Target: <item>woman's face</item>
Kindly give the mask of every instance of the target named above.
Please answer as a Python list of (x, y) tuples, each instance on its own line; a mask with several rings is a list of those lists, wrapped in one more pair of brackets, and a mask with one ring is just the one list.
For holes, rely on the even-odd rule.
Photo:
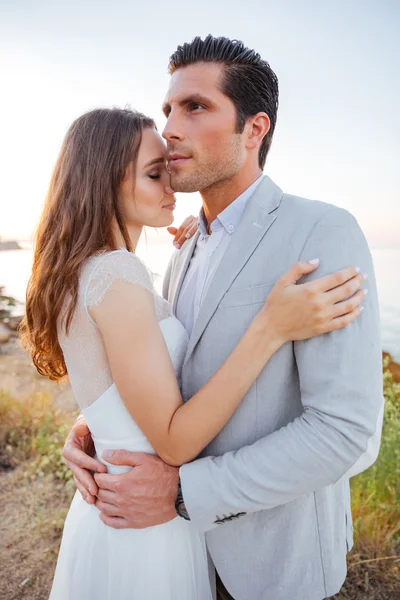
[(132, 162), (129, 165), (120, 186), (119, 196), (121, 212), (127, 226), (140, 226), (165, 227), (172, 224), (174, 220), (174, 211), (176, 203), (173, 191), (170, 187), (170, 176), (166, 169), (166, 150), (163, 140), (156, 130), (151, 128), (145, 128), (142, 135), (142, 140), (138, 154), (135, 174)]

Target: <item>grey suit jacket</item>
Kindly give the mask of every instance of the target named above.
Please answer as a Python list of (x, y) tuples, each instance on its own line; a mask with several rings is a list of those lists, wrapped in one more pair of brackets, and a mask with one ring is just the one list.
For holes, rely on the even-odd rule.
[[(349, 477), (375, 461), (379, 444), (383, 402), (379, 312), (373, 265), (367, 243), (355, 219), (346, 211), (327, 204), (285, 194), (266, 176), (249, 201), (239, 227), (233, 236), (201, 307), (190, 341), (182, 373), (182, 394), (186, 401), (212, 377), (234, 348), (279, 278), (298, 260), (320, 259), (320, 267), (303, 281), (314, 279), (348, 266), (358, 266), (369, 275), (365, 310), (357, 320), (345, 329), (304, 341), (285, 344), (270, 360), (228, 423), (199, 459), (180, 468), (183, 495), (194, 526), (206, 531), (208, 549), (224, 584), (235, 600), (320, 600), (339, 591), (346, 574), (346, 553), (352, 545)], [(175, 307), (181, 284), (196, 244), (197, 236), (172, 257), (165, 279), (164, 295)]]

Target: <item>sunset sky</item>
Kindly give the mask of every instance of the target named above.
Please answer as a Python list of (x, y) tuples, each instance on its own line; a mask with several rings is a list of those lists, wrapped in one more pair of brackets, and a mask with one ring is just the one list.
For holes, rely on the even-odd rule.
[[(400, 3), (395, 0), (280, 1), (258, 0), (203, 1), (198, 3), (83, 0), (79, 1), (0, 0), (1, 95), (0, 100), (0, 237), (26, 239), (31, 237), (38, 220), (52, 168), (65, 132), (73, 119), (92, 107), (130, 105), (154, 117), (161, 130), (165, 121), (160, 109), (168, 83), (167, 65), (169, 56), (179, 44), (209, 33), (242, 39), (248, 46), (256, 48), (277, 73), (280, 83), (280, 106), (275, 137), (265, 171), (284, 191), (337, 204), (350, 210), (358, 219), (372, 245), (400, 245), (400, 45), (399, 41)], [(199, 210), (199, 195), (178, 195), (177, 221)]]

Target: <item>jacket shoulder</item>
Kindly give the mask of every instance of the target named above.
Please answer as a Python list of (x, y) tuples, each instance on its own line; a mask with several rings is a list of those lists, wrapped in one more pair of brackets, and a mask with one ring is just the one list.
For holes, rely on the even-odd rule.
[(283, 194), (280, 207), (280, 210), (289, 215), (300, 225), (312, 227), (320, 223), (328, 225), (348, 228), (355, 227), (359, 227), (358, 223), (355, 217), (348, 211), (335, 205), (321, 201), (308, 199), (299, 196), (288, 194)]

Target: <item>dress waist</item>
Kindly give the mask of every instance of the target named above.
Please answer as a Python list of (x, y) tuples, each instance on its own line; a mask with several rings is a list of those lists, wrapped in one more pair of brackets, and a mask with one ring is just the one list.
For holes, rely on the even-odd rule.
[(146, 438), (143, 435), (143, 439), (130, 439), (110, 440), (93, 438), (96, 455), (95, 457), (107, 467), (108, 473), (113, 474), (119, 474), (127, 472), (133, 467), (130, 466), (116, 466), (106, 461), (102, 456), (103, 450), (127, 450), (133, 452), (141, 452), (156, 455), (155, 451)]

